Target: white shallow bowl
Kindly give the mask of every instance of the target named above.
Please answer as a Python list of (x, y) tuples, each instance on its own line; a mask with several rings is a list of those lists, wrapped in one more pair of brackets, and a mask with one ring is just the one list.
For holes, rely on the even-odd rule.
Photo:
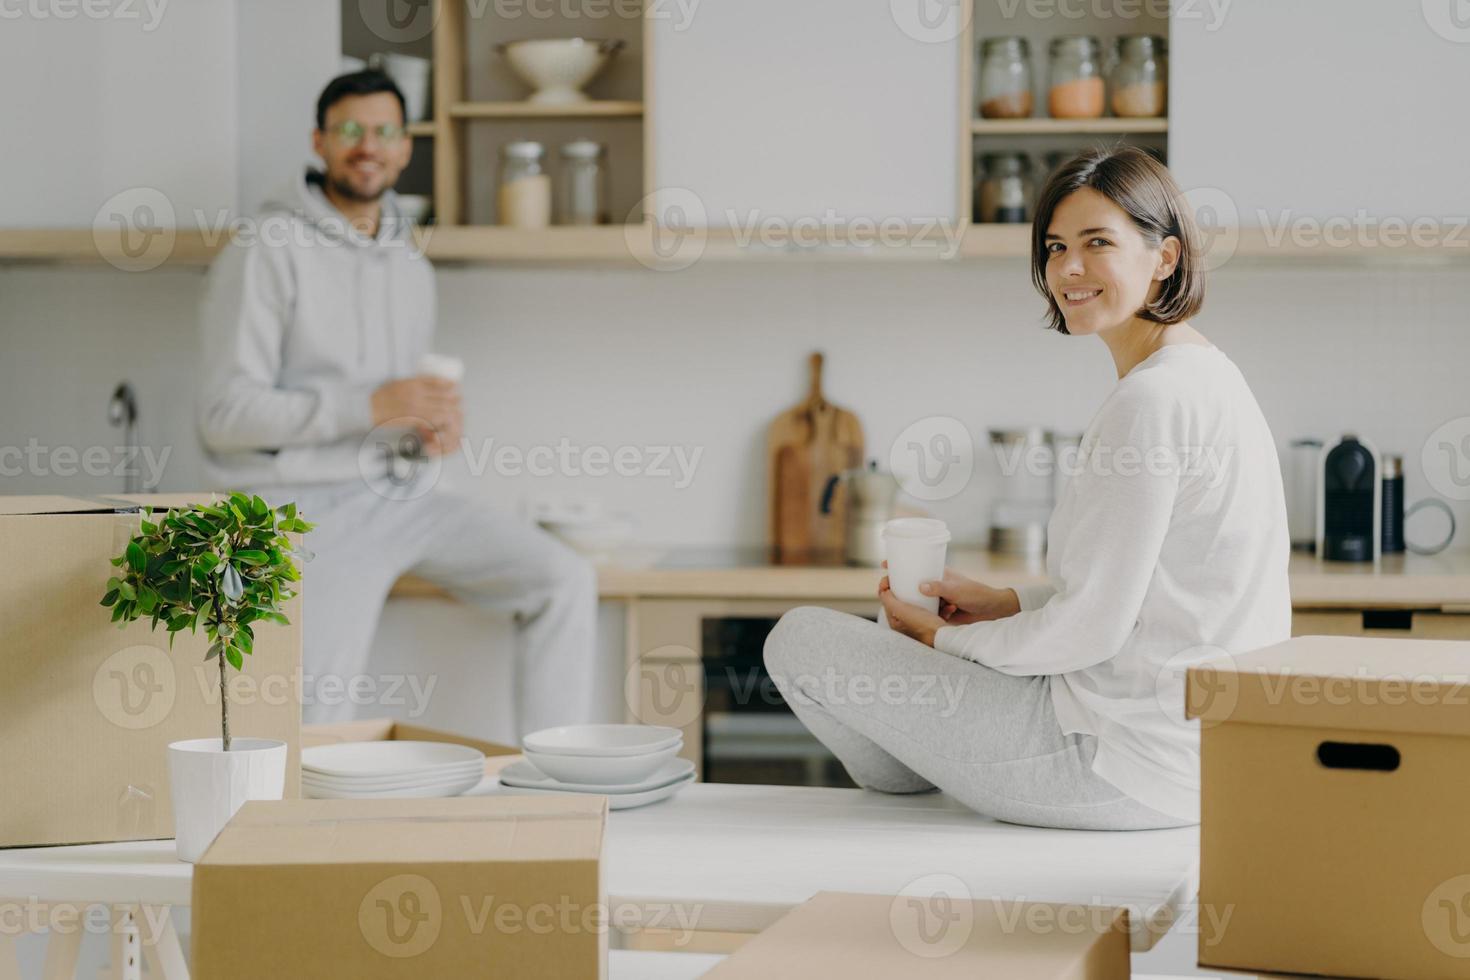
[(603, 40), (575, 37), (559, 39), (528, 39), (500, 44), (495, 46), (519, 77), (534, 89), (527, 101), (543, 104), (567, 104), (584, 102), (589, 99), (581, 90), (625, 44), (620, 40)]
[(475, 762), (483, 767), (484, 755), (479, 750), (458, 744), (421, 741), (365, 741), (333, 744), (308, 748), (301, 752), (302, 769), (317, 774), (349, 778), (411, 776), (458, 771)]
[(548, 777), (527, 760), (517, 761), (500, 770), (498, 775), (500, 784), (513, 787), (558, 790), (582, 793), (611, 795), (646, 792), (683, 780), (695, 771), (695, 764), (689, 759), (675, 758), (666, 762), (647, 779), (635, 783), (623, 784), (585, 784), (567, 783)]
[[(643, 792), (606, 794), (609, 809), (614, 811), (639, 807), (662, 801), (673, 796), (682, 788), (695, 780), (696, 774), (691, 772), (683, 778), (657, 788)], [(511, 786), (502, 783), (497, 791), (510, 795), (565, 795), (569, 789), (551, 789)]]
[(327, 799), (439, 798), (458, 796), (478, 785), (485, 778), (482, 773), (445, 780), (433, 781), (418, 785), (393, 788), (348, 788), (319, 785), (303, 779), (302, 786), (303, 795), (308, 798)]
[(612, 516), (582, 520), (563, 520), (552, 518), (541, 518), (540, 523), (543, 528), (583, 555), (593, 558), (605, 557), (629, 542), (633, 538), (634, 526), (630, 519)]
[(534, 767), (546, 775), (563, 783), (614, 786), (639, 783), (648, 779), (683, 748), (681, 739), (664, 748), (639, 756), (581, 756), (541, 753), (526, 749), (524, 754)]
[(531, 733), (522, 739), (523, 749), (540, 753), (594, 757), (637, 756), (665, 748), (682, 740), (680, 729), (664, 726), (628, 724), (584, 724), (552, 727)]
[(327, 775), (302, 769), (302, 781), (324, 786), (346, 789), (392, 789), (465, 778), (484, 774), (484, 766), (479, 763), (465, 766), (419, 774), (389, 776), (385, 777), (344, 777)]

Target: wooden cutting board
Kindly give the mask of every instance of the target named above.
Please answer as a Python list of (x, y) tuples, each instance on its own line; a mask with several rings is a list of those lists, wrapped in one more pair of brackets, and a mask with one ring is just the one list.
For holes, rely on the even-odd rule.
[(776, 417), (768, 431), (769, 529), (774, 561), (784, 564), (841, 561), (844, 543), (846, 494), (840, 485), (827, 515), (819, 512), (823, 492), (830, 477), (862, 464), (864, 444), (862, 429), (857, 416), (828, 402), (822, 392), (823, 354), (812, 353), (809, 395), (798, 405)]

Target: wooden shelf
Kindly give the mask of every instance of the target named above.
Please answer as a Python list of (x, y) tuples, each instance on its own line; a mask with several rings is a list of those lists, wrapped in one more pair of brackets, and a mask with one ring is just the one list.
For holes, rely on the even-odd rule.
[(437, 125), (432, 121), (422, 121), (418, 122), (410, 123), (406, 128), (407, 133), (412, 137), (432, 138), (437, 135)]
[(1028, 119), (975, 119), (970, 122), (973, 135), (1067, 135), (1090, 134), (1162, 134), (1168, 132), (1168, 120), (1164, 118), (1119, 118), (1073, 119), (1032, 118)]
[(599, 260), (608, 261), (635, 260), (632, 244), (648, 236), (641, 226), (610, 225), (590, 227), (555, 227), (538, 230), (527, 230), (496, 226), (428, 226), (419, 232), (420, 241), (431, 260), (449, 262), (506, 262), (529, 261), (546, 262)]
[(449, 115), (457, 119), (531, 118), (548, 119), (603, 118), (611, 117), (638, 118), (644, 114), (644, 103), (636, 101), (592, 100), (587, 102), (562, 105), (546, 105), (522, 101), (506, 102), (460, 102), (450, 106)]

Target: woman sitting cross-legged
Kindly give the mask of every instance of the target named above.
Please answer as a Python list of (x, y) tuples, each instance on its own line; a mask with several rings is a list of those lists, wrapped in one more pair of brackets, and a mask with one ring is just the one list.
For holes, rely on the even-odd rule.
[(891, 630), (859, 617), (807, 606), (783, 616), (766, 642), (765, 665), (795, 712), (863, 787), (896, 794), (942, 789), (978, 812), (1011, 822), (1047, 827), (1118, 830), (1172, 827), (1199, 822), (1198, 724), (1184, 718), (1183, 685), (1187, 666), (1283, 641), (1290, 635), (1289, 546), (1282, 481), (1272, 434), (1243, 376), (1229, 357), (1190, 324), (1204, 296), (1199, 235), (1168, 170), (1140, 149), (1124, 148), (1082, 155), (1058, 170), (1039, 195), (1032, 250), (1032, 279), (1050, 304), (1051, 323), (1061, 334), (1098, 336), (1111, 354), (1118, 382), (1089, 425), (1048, 527), (1047, 584), (1020, 589), (994, 588), (949, 572), (922, 590), (941, 599), (938, 615), (897, 599), (884, 579), (878, 592)]

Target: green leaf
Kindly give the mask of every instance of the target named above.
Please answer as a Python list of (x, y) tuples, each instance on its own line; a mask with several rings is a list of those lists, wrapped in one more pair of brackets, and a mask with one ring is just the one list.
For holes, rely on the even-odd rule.
[(261, 565), (265, 564), (270, 560), (270, 556), (266, 552), (257, 550), (241, 550), (234, 553), (233, 557), (235, 561), (244, 563), (248, 565)]
[(142, 520), (140, 523), (141, 530), (146, 534), (151, 535), (156, 534), (158, 530), (158, 526), (146, 520)]
[(118, 622), (124, 616), (127, 606), (123, 603), (119, 603), (114, 607), (111, 619), (112, 622)]
[(120, 555), (110, 559), (110, 563), (114, 566), (121, 566), (124, 560), (124, 556)]
[(213, 659), (220, 654), (222, 648), (222, 644), (216, 640), (209, 648), (206, 654), (206, 662)]
[(253, 652), (253, 636), (246, 632), (243, 628), (234, 636), (234, 645), (242, 651), (248, 654)]
[(144, 584), (140, 589), (138, 595), (138, 605), (140, 612), (146, 615), (151, 613), (157, 608), (160, 598), (157, 591)]
[(223, 566), (222, 589), (225, 595), (232, 603), (240, 599), (244, 592), (244, 585), (238, 570), (231, 564), (227, 563)]
[(143, 572), (146, 568), (147, 561), (143, 548), (135, 541), (130, 541), (125, 552), (130, 567), (136, 572)]
[(138, 597), (135, 587), (130, 583), (126, 581), (119, 581), (117, 588), (122, 597), (128, 600), (136, 600)]
[(192, 617), (186, 613), (173, 616), (168, 620), (167, 629), (170, 632), (177, 632), (192, 625)]
[(119, 596), (119, 591), (115, 588), (107, 590), (99, 605), (104, 606), (112, 606), (117, 600)]
[(235, 646), (232, 645), (225, 648), (225, 655), (230, 665), (238, 670), (242, 669), (243, 663), (243, 658), (240, 652)]

